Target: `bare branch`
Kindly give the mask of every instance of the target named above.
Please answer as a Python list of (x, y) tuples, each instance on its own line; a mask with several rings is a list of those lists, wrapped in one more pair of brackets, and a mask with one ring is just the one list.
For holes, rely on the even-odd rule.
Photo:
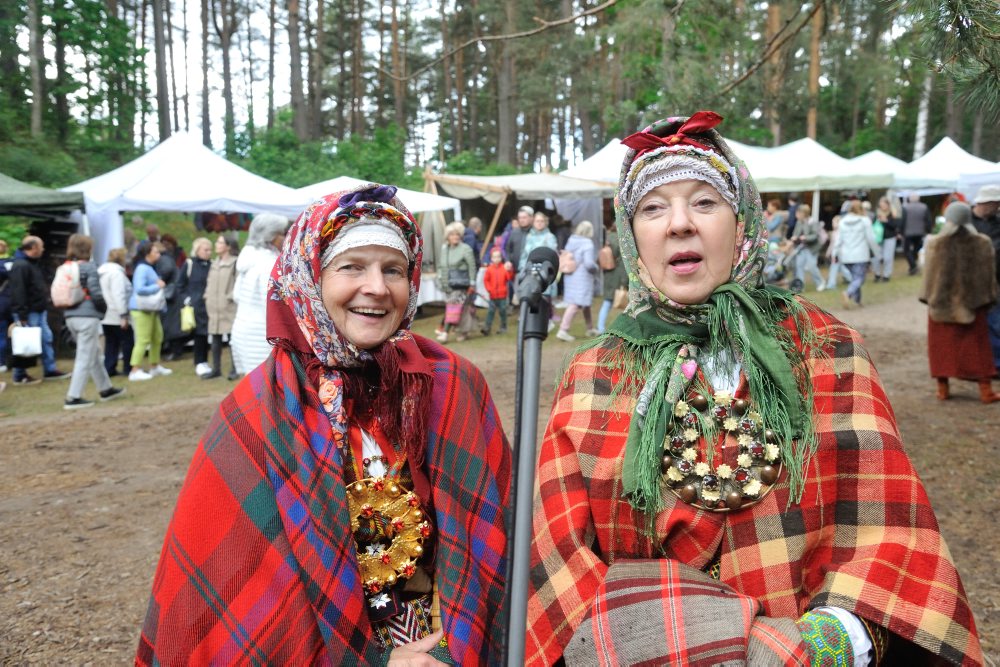
[(714, 97), (721, 97), (748, 79), (768, 61), (774, 53), (780, 49), (785, 43), (799, 34), (812, 18), (824, 5), (825, 0), (818, 0), (812, 9), (794, 30), (782, 36), (795, 17), (791, 18), (765, 47), (761, 57), (747, 69), (745, 73), (725, 86), (716, 93)]
[(442, 61), (450, 57), (461, 50), (478, 43), (519, 39), (535, 35), (556, 27), (571, 23), (580, 18), (597, 14), (615, 5), (618, 0), (607, 0), (603, 4), (564, 18), (553, 21), (549, 21), (533, 16), (534, 21), (539, 24), (539, 27), (529, 30), (506, 34), (481, 36), (472, 38), (462, 43), (420, 68), (405, 76), (398, 76), (382, 68), (378, 68), (383, 74), (397, 81), (407, 81), (432, 68)]

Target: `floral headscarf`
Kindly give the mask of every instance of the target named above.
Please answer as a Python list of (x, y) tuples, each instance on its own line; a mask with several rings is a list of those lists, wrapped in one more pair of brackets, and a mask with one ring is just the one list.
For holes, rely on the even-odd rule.
[[(626, 448), (622, 482), (632, 504), (652, 515), (662, 506), (660, 464), (666, 430), (677, 403), (685, 398), (697, 370), (699, 357), (729, 351), (721, 359), (731, 359), (741, 365), (765, 426), (779, 435), (782, 461), (789, 471), (793, 498), (800, 498), (805, 460), (815, 449), (816, 437), (812, 421), (812, 394), (803, 372), (805, 355), (817, 342), (802, 306), (790, 293), (764, 284), (763, 275), (768, 243), (760, 196), (746, 167), (713, 128), (723, 119), (717, 113), (702, 111), (689, 118), (669, 117), (622, 141), (628, 146), (614, 203), (622, 261), (629, 278), (629, 304), (605, 336), (622, 340), (617, 363), (624, 369), (626, 381), (619, 386), (641, 386)], [(711, 181), (732, 183), (733, 192), (723, 194), (730, 202), (735, 193), (739, 252), (728, 282), (718, 287), (704, 304), (679, 304), (655, 287), (640, 259), (632, 229), (632, 209), (638, 200), (631, 188), (658, 169), (672, 169), (679, 160), (686, 164), (699, 160), (698, 168), (711, 170)], [(793, 315), (803, 347), (796, 347), (780, 322)]]
[[(397, 197), (395, 186), (365, 184), (353, 190), (331, 194), (315, 201), (301, 214), (290, 229), (270, 279), (267, 320), (267, 337), (271, 343), (298, 353), (306, 362), (307, 371), (316, 384), (321, 402), (331, 421), (335, 440), (343, 443), (347, 429), (345, 394), (364, 409), (371, 409), (392, 441), (402, 441), (411, 461), (419, 465), (423, 455), (423, 434), (426, 417), (418, 407), (429, 384), (429, 373), (416, 361), (419, 354), (409, 326), (416, 312), (422, 254), (422, 237), (414, 218)], [(323, 252), (335, 238), (353, 225), (372, 221), (390, 223), (401, 235), (408, 249), (409, 300), (406, 312), (398, 330), (374, 350), (360, 349), (348, 341), (336, 328), (322, 301), (321, 282)]]

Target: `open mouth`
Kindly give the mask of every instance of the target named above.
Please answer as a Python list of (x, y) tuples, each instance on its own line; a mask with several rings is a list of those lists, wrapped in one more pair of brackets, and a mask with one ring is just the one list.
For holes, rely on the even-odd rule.
[(679, 268), (689, 268), (701, 262), (702, 258), (699, 254), (691, 252), (676, 253), (670, 260), (669, 264), (674, 267)]
[(368, 318), (376, 319), (380, 319), (384, 317), (389, 313), (386, 309), (359, 307), (358, 307), (348, 309), (353, 314)]

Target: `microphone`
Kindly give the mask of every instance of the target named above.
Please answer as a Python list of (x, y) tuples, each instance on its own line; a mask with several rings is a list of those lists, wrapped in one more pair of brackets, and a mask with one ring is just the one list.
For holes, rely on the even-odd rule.
[(550, 248), (543, 246), (534, 249), (529, 253), (522, 277), (519, 281), (517, 291), (519, 298), (533, 304), (540, 300), (542, 293), (555, 281), (559, 260), (557, 253)]

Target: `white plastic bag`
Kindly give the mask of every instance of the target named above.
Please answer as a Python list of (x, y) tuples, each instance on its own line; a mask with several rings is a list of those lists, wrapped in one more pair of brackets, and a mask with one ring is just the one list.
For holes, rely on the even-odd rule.
[(22, 326), (12, 326), (10, 333), (12, 352), (13, 356), (32, 357), (42, 354), (42, 331), (41, 327)]

